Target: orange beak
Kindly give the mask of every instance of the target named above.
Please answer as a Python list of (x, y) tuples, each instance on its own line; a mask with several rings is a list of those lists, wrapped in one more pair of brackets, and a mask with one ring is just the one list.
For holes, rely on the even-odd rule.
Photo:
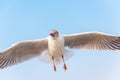
[(50, 34), (53, 38), (55, 36), (54, 33), (50, 33)]

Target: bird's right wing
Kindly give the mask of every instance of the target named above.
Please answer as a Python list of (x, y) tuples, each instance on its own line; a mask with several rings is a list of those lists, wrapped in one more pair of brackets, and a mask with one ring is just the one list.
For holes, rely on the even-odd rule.
[(42, 39), (44, 40), (36, 40), (32, 41), (20, 42), (13, 45), (13, 46), (2, 52), (1, 51), (0, 58), (0, 67), (1, 69), (15, 64), (22, 62), (35, 57), (39, 56), (41, 53), (43, 51), (48, 48), (48, 40), (46, 39)]

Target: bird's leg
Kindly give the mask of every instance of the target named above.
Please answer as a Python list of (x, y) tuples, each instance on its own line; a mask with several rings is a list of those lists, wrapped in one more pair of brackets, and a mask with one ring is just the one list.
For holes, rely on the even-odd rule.
[(54, 57), (52, 55), (52, 59), (54, 66), (53, 65), (54, 71), (56, 71), (56, 66), (54, 61)]
[(62, 59), (64, 63), (64, 67), (63, 65), (64, 70), (67, 70), (67, 67), (65, 63), (64, 56), (62, 54)]

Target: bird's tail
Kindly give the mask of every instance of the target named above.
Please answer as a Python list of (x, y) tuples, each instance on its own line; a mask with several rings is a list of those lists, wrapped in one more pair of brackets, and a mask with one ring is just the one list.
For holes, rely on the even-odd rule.
[[(48, 50), (45, 50), (40, 56), (40, 60), (46, 63), (48, 63), (52, 64), (53, 63), (52, 58), (48, 53)], [(66, 60), (67, 60), (73, 56), (73, 52), (69, 50), (65, 49), (64, 58)], [(59, 57), (54, 59), (55, 63), (55, 64), (59, 64), (63, 61), (61, 56)]]

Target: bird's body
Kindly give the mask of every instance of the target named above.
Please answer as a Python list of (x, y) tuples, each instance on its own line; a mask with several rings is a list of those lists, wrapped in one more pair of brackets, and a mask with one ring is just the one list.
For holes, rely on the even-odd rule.
[(50, 36), (49, 35), (48, 42), (48, 49), (49, 55), (56, 57), (59, 57), (64, 54), (64, 37), (62, 35), (58, 35), (60, 36), (56, 39), (54, 39)]
[(107, 34), (96, 32), (84, 33), (80, 34), (64, 35), (59, 34), (57, 30), (51, 30), (50, 34), (51, 35), (47, 38), (36, 40), (27, 41), (21, 42), (16, 43), (18, 44), (13, 45), (9, 48), (4, 51), (0, 52), (0, 67), (1, 69), (9, 66), (17, 64), (22, 62), (33, 58), (38, 56), (42, 56), (43, 52), (46, 51), (45, 54), (45, 56), (47, 56), (51, 59), (47, 59), (54, 65), (54, 71), (56, 71), (56, 65), (57, 63), (62, 61), (64, 64), (63, 68), (66, 70), (67, 68), (65, 61), (66, 56), (68, 56), (69, 57), (71, 52), (70, 52), (64, 48), (67, 47), (71, 49), (81, 49), (98, 50), (120, 50), (120, 38), (119, 36), (115, 36)]

